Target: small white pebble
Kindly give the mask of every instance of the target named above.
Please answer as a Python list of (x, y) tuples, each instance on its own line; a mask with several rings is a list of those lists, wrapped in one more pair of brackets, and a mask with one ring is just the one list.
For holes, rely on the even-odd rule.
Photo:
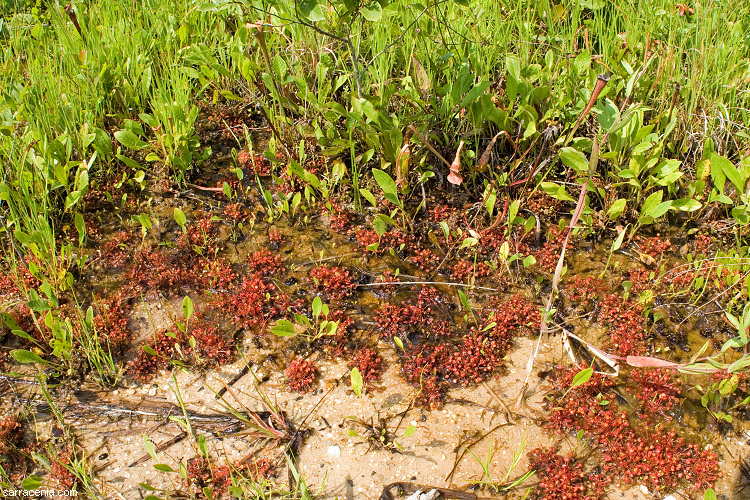
[(337, 445), (333, 445), (328, 447), (328, 454), (334, 457), (339, 457), (341, 453), (340, 449)]
[(640, 491), (646, 495), (650, 494), (648, 488), (644, 485), (640, 485), (639, 487)]

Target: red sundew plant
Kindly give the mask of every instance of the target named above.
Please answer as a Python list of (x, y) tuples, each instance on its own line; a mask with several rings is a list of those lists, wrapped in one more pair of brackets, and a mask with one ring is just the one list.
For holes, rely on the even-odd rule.
[(303, 394), (309, 391), (316, 378), (318, 372), (315, 364), (300, 357), (298, 357), (291, 362), (285, 371), (288, 387), (292, 390)]
[(476, 265), (471, 261), (464, 260), (460, 260), (453, 265), (450, 269), (451, 275), (452, 278), (464, 282), (472, 278), (479, 279), (490, 276), (491, 272), (489, 265), (484, 262), (477, 262)]
[(267, 276), (273, 275), (278, 273), (282, 270), (281, 257), (268, 250), (263, 249), (258, 251), (252, 252), (248, 255), (245, 262), (252, 273)]
[(236, 347), (233, 340), (228, 338), (214, 326), (199, 322), (198, 325), (189, 329), (188, 334), (195, 339), (195, 347), (190, 349), (190, 353), (203, 361), (202, 365), (207, 366), (220, 365), (225, 364), (232, 359), (236, 351)]
[(271, 175), (270, 161), (261, 154), (253, 154), (248, 151), (244, 150), (238, 154), (238, 163), (241, 168), (251, 170), (260, 177), (265, 177)]
[(207, 367), (225, 364), (233, 358), (236, 349), (233, 339), (229, 338), (216, 327), (205, 322), (197, 313), (193, 323), (189, 323), (187, 333), (183, 332), (176, 326), (169, 330), (162, 330), (158, 332), (144, 345), (140, 347), (137, 357), (128, 366), (128, 371), (135, 379), (143, 382), (147, 381), (160, 370), (166, 368), (172, 360), (178, 360), (185, 363)]
[(444, 337), (452, 335), (454, 331), (452, 324), (448, 321), (440, 318), (441, 312), (439, 307), (440, 293), (434, 287), (423, 287), (418, 294), (416, 303), (409, 299), (398, 305), (390, 304), (383, 304), (376, 314), (375, 321), (381, 330), (380, 337), (391, 337), (403, 335), (413, 332), (417, 332), (427, 336)]
[(639, 414), (645, 418), (652, 418), (657, 415), (664, 417), (667, 421), (672, 419), (667, 413), (679, 402), (679, 389), (677, 385), (679, 381), (671, 371), (658, 369), (633, 369), (629, 377), (638, 385), (632, 393), (640, 403)]
[(356, 286), (348, 270), (342, 267), (322, 265), (312, 269), (309, 274), (309, 280), (314, 283), (317, 290), (325, 292), (330, 298), (341, 299), (346, 297), (352, 294)]
[(379, 380), (384, 370), (383, 359), (375, 350), (368, 348), (363, 348), (355, 351), (353, 358), (348, 364), (349, 368), (356, 367), (362, 375), (363, 382), (370, 382)]
[(14, 277), (10, 268), (4, 261), (0, 266), (0, 296), (4, 297), (17, 296), (22, 292), (18, 286), (19, 279), (23, 283), (23, 287), (27, 290), (38, 288), (41, 282), (33, 276), (29, 270), (20, 263), (16, 264), (16, 272), (18, 276)]
[(183, 333), (176, 328), (172, 330), (162, 330), (155, 333), (153, 337), (143, 346), (138, 350), (137, 358), (128, 365), (128, 371), (137, 380), (143, 382), (147, 381), (160, 370), (166, 368), (175, 351), (175, 347), (187, 343), (187, 339)]
[(439, 263), (441, 258), (428, 249), (415, 249), (409, 257), (406, 259), (423, 271), (431, 271), (435, 269)]
[(180, 233), (177, 239), (176, 246), (184, 251), (193, 252), (206, 257), (215, 255), (219, 248), (218, 234), (220, 220), (211, 216), (210, 214), (204, 214), (195, 220), (193, 224), (187, 227), (185, 232)]
[(265, 457), (254, 458), (250, 464), (238, 464), (237, 469), (246, 474), (248, 474), (251, 479), (257, 481), (270, 478), (274, 476), (276, 472), (275, 468), (269, 459)]
[(120, 268), (132, 258), (133, 254), (133, 247), (139, 239), (133, 231), (127, 231), (123, 230), (116, 233), (107, 241), (102, 246), (102, 255), (106, 265), (111, 268), (116, 269)]
[(21, 423), (16, 415), (7, 415), (2, 419), (0, 421), (0, 456), (8, 455), (19, 447), (20, 447), (25, 434)]
[(354, 324), (354, 320), (342, 310), (337, 309), (330, 311), (326, 319), (337, 323), (337, 329), (335, 334), (323, 336), (321, 340), (327, 353), (335, 357), (342, 357), (346, 356), (350, 353), (351, 349), (349, 345), (352, 327)]
[(653, 258), (657, 258), (670, 249), (672, 245), (670, 239), (663, 239), (658, 235), (654, 237), (640, 237), (636, 238), (640, 252), (650, 256)]
[(128, 328), (127, 323), (128, 308), (124, 305), (122, 297), (122, 290), (94, 302), (94, 307), (97, 314), (94, 316), (93, 323), (98, 335), (106, 339), (114, 352), (121, 352), (128, 347), (132, 339), (132, 331)]
[(600, 308), (599, 320), (609, 327), (609, 333), (614, 347), (613, 352), (619, 356), (638, 355), (644, 354), (646, 349), (645, 336), (645, 320), (642, 307), (639, 303), (629, 299), (625, 301), (617, 294), (605, 294), (600, 303)]
[(54, 480), (59, 488), (60, 489), (71, 490), (78, 480), (74, 474), (70, 470), (72, 458), (72, 454), (68, 449), (57, 452), (56, 457), (50, 457), (50, 475)]
[(579, 275), (575, 275), (565, 282), (565, 291), (572, 302), (588, 302), (600, 297), (602, 293), (606, 290), (606, 284), (601, 278), (591, 277), (583, 277)]
[(415, 402), (419, 405), (432, 409), (441, 408), (448, 384), (443, 379), (443, 368), (450, 355), (450, 348), (446, 343), (435, 346), (424, 346), (407, 349), (402, 360), (402, 373), (405, 380), (411, 384), (420, 388), (419, 394)]
[(259, 274), (253, 274), (244, 277), (243, 281), (230, 292), (216, 295), (212, 301), (215, 306), (230, 316), (234, 323), (244, 328), (254, 329), (266, 324), (271, 320), (279, 317), (293, 305), (285, 294), (278, 292), (276, 288)]
[(325, 206), (321, 210), (322, 213), (328, 215), (331, 230), (340, 234), (347, 234), (352, 230), (353, 226), (354, 214), (348, 210), (342, 207), (342, 205), (336, 202), (331, 201)]
[(572, 387), (573, 381), (579, 370), (560, 368), (553, 380), (554, 388), (548, 396), (549, 425), (563, 435), (582, 431), (596, 448), (600, 456), (602, 471), (610, 482), (620, 480), (628, 484), (643, 483), (653, 491), (660, 491), (673, 489), (683, 482), (691, 486), (695, 491), (704, 490), (712, 485), (719, 475), (718, 458), (714, 452), (689, 443), (672, 430), (666, 430), (658, 418), (638, 419), (638, 430), (631, 426), (626, 413), (614, 406), (617, 396), (613, 389), (616, 382), (596, 372), (585, 384)]
[(236, 223), (243, 223), (247, 221), (250, 217), (249, 213), (242, 203), (235, 203), (229, 204), (224, 207), (223, 212), (225, 218)]
[(272, 248), (278, 248), (285, 240), (284, 235), (279, 231), (275, 229), (269, 229), (268, 234), (269, 242)]
[(604, 486), (597, 478), (591, 479), (589, 474), (585, 473), (582, 464), (573, 456), (562, 457), (554, 448), (547, 449), (537, 448), (529, 453), (530, 468), (536, 471), (540, 479), (533, 498), (548, 500), (599, 500), (604, 493)]
[(188, 481), (202, 489), (212, 481), (212, 473), (209, 460), (202, 456), (197, 456), (187, 460), (186, 470)]
[(563, 245), (565, 241), (566, 231), (560, 230), (557, 226), (553, 226), (549, 229), (547, 241), (541, 248), (532, 252), (540, 268), (548, 272), (553, 272), (558, 262)]
[(443, 221), (447, 220), (450, 216), (450, 215), (456, 211), (451, 207), (447, 205), (433, 205), (429, 210), (429, 221), (433, 223), (438, 224)]
[(220, 290), (227, 290), (235, 280), (237, 276), (230, 264), (222, 259), (211, 260), (207, 259), (200, 259), (197, 266), (192, 269), (199, 273), (197, 278), (193, 284), (193, 288), (203, 291), (207, 289)]

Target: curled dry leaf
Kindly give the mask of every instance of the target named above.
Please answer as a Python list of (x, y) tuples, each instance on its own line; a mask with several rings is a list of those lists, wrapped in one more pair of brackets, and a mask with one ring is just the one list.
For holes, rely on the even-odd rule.
[(460, 174), (460, 154), (461, 150), (464, 145), (464, 141), (461, 141), (457, 150), (455, 158), (453, 162), (450, 167), (450, 172), (447, 180), (452, 184), (456, 185), (460, 185), (463, 180)]

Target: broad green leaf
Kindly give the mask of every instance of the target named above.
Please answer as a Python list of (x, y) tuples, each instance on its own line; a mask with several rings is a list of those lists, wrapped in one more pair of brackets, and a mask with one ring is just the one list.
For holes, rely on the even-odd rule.
[(413, 435), (416, 430), (416, 428), (414, 425), (410, 425), (405, 429), (404, 434), (404, 436), (405, 438), (410, 436)]
[(616, 220), (623, 213), (625, 209), (627, 204), (627, 200), (623, 198), (619, 198), (621, 199), (616, 200), (608, 210), (607, 215), (610, 220)]
[(377, 204), (376, 200), (374, 196), (369, 190), (365, 189), (360, 189), (360, 194), (373, 206), (377, 206)]
[(31, 475), (21, 481), (21, 487), (25, 490), (37, 490), (42, 484), (42, 478), (36, 475)]
[(472, 89), (468, 92), (459, 105), (459, 109), (463, 108), (477, 100), (490, 86), (492, 82), (486, 81), (481, 81), (472, 87)]
[(376, 181), (385, 194), (390, 194), (397, 197), (398, 191), (395, 181), (385, 172), (381, 170), (377, 169), (373, 169), (372, 171)]
[(588, 169), (588, 161), (582, 153), (570, 147), (561, 148), (560, 154), (560, 158), (563, 163), (577, 172), (577, 173), (582, 174), (586, 173)]
[(716, 169), (720, 169), (722, 174), (732, 183), (739, 193), (744, 193), (746, 179), (744, 179), (737, 167), (734, 166), (731, 161), (726, 158), (715, 153), (712, 153), (710, 158), (711, 160), (711, 173), (713, 174)]
[(365, 19), (372, 22), (376, 22), (380, 20), (382, 16), (382, 7), (378, 2), (374, 1), (366, 5), (361, 7), (360, 12)]
[(45, 360), (38, 355), (30, 351), (22, 349), (18, 349), (10, 352), (11, 356), (18, 362), (22, 364), (31, 364), (36, 363), (48, 365), (50, 363)]
[(139, 150), (145, 148), (148, 144), (140, 139), (132, 132), (128, 130), (119, 130), (114, 133), (116, 139), (124, 146), (130, 149)]
[(316, 296), (313, 300), (312, 307), (313, 316), (317, 318), (319, 317), (322, 311), (323, 307), (322, 300), (320, 296)]
[(649, 215), (649, 211), (653, 210), (656, 206), (662, 202), (663, 192), (660, 190), (651, 194), (644, 202), (641, 209), (641, 216)]
[(158, 463), (154, 465), (154, 469), (161, 472), (171, 473), (176, 472), (169, 465), (161, 463)]
[(174, 217), (175, 221), (183, 230), (184, 233), (187, 220), (186, 222), (186, 217), (184, 213), (180, 208), (176, 207), (174, 209)]
[(582, 370), (577, 374), (575, 376), (572, 382), (570, 389), (576, 388), (577, 387), (583, 385), (589, 381), (593, 374), (593, 368), (587, 368)]
[(277, 321), (275, 326), (271, 328), (271, 332), (276, 335), (282, 337), (287, 337), (296, 335), (295, 325), (291, 321), (284, 319), (282, 319)]
[(750, 356), (744, 356), (733, 363), (729, 366), (727, 370), (729, 373), (733, 373), (745, 370), (750, 364)]
[(189, 319), (193, 316), (194, 307), (193, 303), (190, 297), (186, 295), (183, 300), (182, 305), (182, 310), (185, 318)]
[(674, 210), (688, 212), (696, 211), (702, 207), (702, 205), (699, 201), (692, 199), (685, 198), (683, 199), (672, 200), (672, 207)]
[(353, 392), (358, 396), (361, 396), (363, 385), (363, 381), (362, 376), (357, 367), (352, 368), (350, 376), (351, 380), (351, 384)]

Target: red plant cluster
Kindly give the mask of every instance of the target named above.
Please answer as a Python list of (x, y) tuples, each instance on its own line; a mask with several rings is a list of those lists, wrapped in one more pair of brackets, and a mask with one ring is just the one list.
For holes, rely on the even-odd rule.
[(566, 281), (565, 290), (569, 299), (573, 302), (589, 302), (600, 296), (606, 289), (606, 284), (601, 278), (591, 277), (584, 277), (580, 275), (575, 275)]
[(547, 241), (543, 247), (532, 252), (539, 266), (544, 270), (548, 272), (553, 272), (557, 265), (565, 240), (566, 234), (566, 230), (560, 230), (558, 226), (553, 226), (549, 229)]
[(572, 387), (573, 381), (579, 369), (559, 369), (549, 404), (549, 425), (562, 434), (581, 431), (590, 438), (599, 451), (603, 472), (611, 482), (618, 478), (629, 484), (644, 483), (653, 491), (676, 488), (683, 480), (697, 491), (710, 487), (719, 475), (718, 458), (713, 451), (701, 449), (698, 445), (689, 443), (672, 430), (665, 430), (660, 422), (655, 419), (639, 419), (638, 432), (630, 425), (626, 413), (615, 408), (613, 403), (617, 397), (613, 389), (615, 382), (596, 372), (586, 384)]
[(712, 243), (712, 239), (710, 235), (706, 234), (696, 234), (694, 243), (695, 253), (702, 255), (708, 255), (710, 247)]
[(634, 395), (640, 402), (639, 414), (646, 418), (652, 418), (657, 415), (662, 416), (668, 420), (672, 418), (667, 414), (679, 401), (679, 390), (677, 386), (678, 381), (672, 371), (657, 369), (633, 369), (630, 375), (632, 380), (638, 384), (638, 389), (634, 391)]
[(132, 249), (137, 239), (134, 233), (130, 231), (123, 230), (116, 233), (107, 241), (102, 246), (102, 254), (107, 265), (115, 269), (120, 268), (129, 261), (134, 253)]
[(56, 457), (51, 457), (50, 464), (50, 474), (57, 484), (60, 489), (71, 490), (78, 480), (71, 470), (72, 453), (68, 449), (57, 452)]
[(417, 404), (432, 409), (441, 407), (448, 384), (444, 380), (444, 373), (443, 369), (450, 356), (450, 347), (446, 344), (440, 344), (436, 346), (424, 346), (407, 349), (402, 362), (402, 372), (406, 381), (421, 388), (416, 400)]
[(417, 332), (427, 336), (445, 337), (454, 334), (453, 324), (444, 319), (440, 319), (441, 311), (439, 304), (441, 298), (437, 289), (428, 286), (421, 288), (415, 304), (412, 300), (407, 300), (400, 304), (383, 304), (377, 312), (374, 319), (380, 330), (380, 337), (391, 337), (405, 335), (412, 332)]
[(200, 455), (192, 458), (187, 461), (186, 471), (188, 481), (198, 487), (198, 498), (206, 498), (202, 490), (210, 485), (213, 492), (214, 498), (219, 498), (225, 494), (231, 482), (231, 474), (228, 466), (212, 466), (208, 459)]
[(284, 242), (285, 238), (283, 234), (279, 231), (275, 229), (269, 229), (268, 234), (269, 242), (272, 248), (277, 248)]
[(274, 466), (269, 459), (265, 457), (254, 458), (250, 464), (246, 464), (242, 467), (237, 468), (250, 475), (253, 480), (258, 481), (264, 479), (268, 479), (276, 473)]
[(219, 259), (213, 260), (198, 256), (187, 258), (178, 251), (171, 251), (162, 247), (154, 249), (149, 248), (139, 251), (134, 257), (132, 266), (127, 274), (127, 281), (124, 287), (128, 292), (148, 294), (157, 291), (167, 294), (178, 295), (181, 289), (185, 288), (203, 291), (212, 288), (226, 288), (236, 277), (229, 264)]
[(433, 205), (429, 210), (429, 221), (437, 224), (448, 219), (450, 215), (454, 212), (453, 208), (447, 205)]
[(260, 275), (255, 273), (244, 277), (243, 281), (228, 293), (219, 294), (214, 298), (213, 303), (219, 309), (230, 316), (235, 324), (248, 329), (255, 329), (280, 316), (292, 305), (289, 299), (285, 294), (278, 292), (275, 286)]
[[(449, 382), (465, 385), (481, 382), (503, 365), (505, 356), (510, 348), (512, 339), (528, 326), (539, 324), (540, 312), (528, 300), (520, 296), (516, 296), (506, 301), (498, 302), (492, 305), (492, 319), (487, 319), (483, 328), (474, 328), (456, 344), (443, 340), (438, 345), (422, 345), (418, 347), (407, 348), (402, 363), (402, 371), (406, 381), (421, 388), (418, 403), (433, 408), (440, 406)], [(423, 293), (422, 303), (437, 302), (434, 296), (437, 292), (434, 288), (431, 292)], [(391, 328), (390, 323), (384, 327)]]
[(605, 294), (600, 304), (599, 320), (608, 326), (614, 353), (621, 356), (636, 355), (643, 355), (646, 349), (645, 338), (645, 321), (642, 306), (638, 303), (629, 299), (625, 301), (617, 294)]
[(322, 208), (322, 212), (328, 215), (330, 223), (330, 228), (337, 233), (342, 234), (347, 234), (353, 229), (353, 224), (354, 214), (345, 208), (339, 203), (331, 201), (328, 205)]
[(122, 291), (119, 291), (96, 301), (94, 305), (97, 313), (93, 320), (98, 336), (106, 338), (113, 352), (120, 352), (129, 346), (132, 339), (132, 333), (127, 324), (127, 308), (123, 306)]
[(465, 260), (460, 260), (451, 267), (451, 275), (453, 278), (464, 282), (473, 277), (477, 279), (485, 278), (491, 274), (491, 270), (488, 264), (484, 262), (477, 262), (476, 265), (471, 261)]
[[(526, 199), (525, 208), (538, 216), (542, 215), (551, 216), (555, 214), (562, 207), (563, 202), (552, 197), (542, 190), (536, 189), (531, 189), (530, 195)], [(529, 189), (525, 192), (529, 193)]]
[(538, 448), (529, 453), (530, 468), (536, 471), (539, 478), (539, 483), (535, 492), (535, 498), (547, 500), (598, 500), (604, 493), (604, 485), (597, 474), (584, 472), (582, 464), (573, 456), (564, 457), (558, 454), (555, 448), (544, 449)]
[[(192, 323), (188, 323), (188, 334), (184, 333), (176, 326), (169, 330), (160, 330), (144, 345), (155, 354), (150, 353), (142, 345), (137, 356), (128, 366), (128, 370), (136, 380), (147, 381), (160, 370), (166, 368), (171, 360), (179, 357), (180, 361), (206, 367), (224, 364), (231, 360), (235, 349), (234, 340), (227, 338), (217, 327), (207, 324), (197, 314)], [(190, 337), (194, 339), (195, 347), (191, 346)]]
[(428, 249), (415, 249), (411, 251), (411, 255), (406, 259), (423, 271), (431, 271), (435, 269), (441, 260), (440, 257)]
[(17, 449), (21, 445), (24, 435), (24, 430), (16, 415), (6, 415), (0, 422), (0, 456), (6, 455)]
[(308, 392), (314, 382), (317, 375), (317, 369), (314, 363), (306, 360), (300, 357), (298, 357), (291, 362), (285, 371), (287, 379), (288, 387), (292, 390), (303, 394)]
[(167, 366), (175, 351), (175, 345), (181, 345), (187, 343), (187, 339), (182, 332), (175, 328), (174, 331), (168, 330), (162, 330), (155, 333), (153, 337), (145, 345), (152, 349), (156, 355), (152, 355), (141, 346), (138, 352), (136, 359), (129, 364), (128, 370), (134, 378), (140, 381), (147, 381), (157, 372)]
[(224, 207), (223, 212), (224, 216), (229, 220), (234, 222), (243, 223), (247, 221), (251, 217), (247, 210), (242, 203), (235, 203), (229, 204)]
[(668, 239), (663, 239), (658, 235), (654, 237), (638, 237), (636, 240), (639, 246), (641, 253), (646, 254), (654, 258), (658, 258), (662, 254), (671, 248), (671, 241)]
[(269, 176), (271, 174), (270, 161), (261, 154), (253, 154), (246, 150), (242, 150), (238, 156), (238, 161), (240, 168), (244, 169), (251, 170), (256, 174), (261, 177)]
[(362, 376), (363, 382), (370, 382), (379, 380), (384, 370), (383, 359), (375, 350), (368, 348), (363, 348), (355, 351), (353, 358), (348, 364), (349, 367), (356, 367)]
[(348, 355), (351, 350), (349, 344), (350, 340), (351, 328), (355, 321), (342, 310), (336, 309), (329, 312), (327, 320), (337, 322), (337, 329), (335, 334), (323, 337), (322, 341), (327, 352), (336, 357), (342, 357)]
[(348, 270), (345, 267), (321, 265), (312, 269), (309, 274), (309, 280), (313, 282), (319, 291), (324, 291), (330, 298), (341, 299), (352, 294), (356, 286)]
[(195, 340), (195, 347), (187, 351), (201, 361), (203, 366), (212, 366), (225, 364), (231, 360), (234, 354), (236, 347), (233, 340), (228, 338), (214, 326), (209, 325), (199, 320), (195, 327), (191, 326), (188, 332)]
[(41, 283), (31, 273), (26, 267), (19, 263), (16, 267), (17, 277), (12, 275), (14, 274), (4, 261), (0, 266), (0, 296), (7, 297), (20, 293), (17, 280), (23, 281), (25, 290), (38, 288)]
[(219, 249), (218, 231), (219, 233), (219, 220), (214, 218), (209, 214), (204, 214), (196, 219), (192, 225), (186, 226), (185, 232), (180, 233), (177, 239), (176, 246), (184, 251), (193, 252), (205, 256), (214, 256)]
[(282, 269), (281, 258), (277, 255), (268, 250), (261, 250), (249, 253), (245, 262), (250, 269), (251, 273), (256, 273), (265, 276), (270, 276), (279, 273)]
[(645, 269), (630, 269), (628, 279), (632, 283), (631, 292), (640, 294), (639, 293), (649, 290), (655, 291), (660, 283), (660, 281), (655, 272)]

